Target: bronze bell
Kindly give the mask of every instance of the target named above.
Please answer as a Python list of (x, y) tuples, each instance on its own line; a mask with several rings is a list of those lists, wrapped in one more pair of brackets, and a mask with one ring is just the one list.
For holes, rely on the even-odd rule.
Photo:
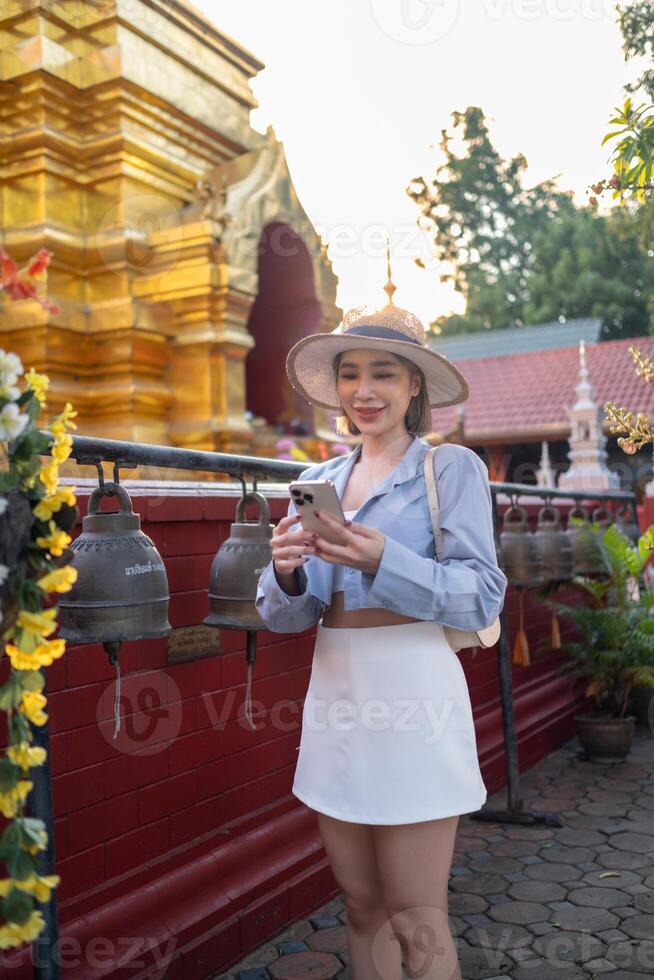
[[(255, 491), (248, 494), (238, 502), (235, 521), (231, 526), (229, 538), (221, 545), (213, 560), (210, 572), (209, 593), (211, 611), (204, 621), (207, 625), (223, 628), (258, 630), (266, 628), (255, 606), (257, 584), (259, 576), (272, 557), (270, 541), (274, 527), (269, 521), (269, 506), (264, 496)], [(257, 503), (260, 512), (258, 521), (243, 520), (246, 503)]]
[(545, 504), (540, 510), (538, 516), (537, 529), (534, 536), (539, 550), (543, 568), (543, 582), (565, 581), (572, 577), (573, 561), (571, 545), (568, 537), (561, 527), (560, 516), (560, 511), (550, 504)]
[(601, 539), (607, 529), (613, 522), (613, 517), (609, 510), (603, 505), (599, 505), (592, 511), (592, 522), (599, 524), (599, 533)]
[[(571, 547), (573, 563), (573, 576), (595, 574), (603, 568), (601, 554), (598, 548), (595, 536), (590, 524), (587, 511), (581, 504), (577, 503), (571, 509), (568, 514), (568, 524), (565, 532)], [(580, 518), (583, 523), (574, 523), (571, 518)]]
[(510, 584), (527, 587), (539, 585), (543, 582), (543, 569), (539, 550), (533, 534), (529, 531), (527, 511), (522, 507), (514, 504), (505, 511), (503, 518), (503, 530), (500, 535), (500, 548), (503, 570)]
[[(151, 538), (140, 529), (140, 517), (132, 511), (131, 500), (126, 490), (118, 483), (106, 483), (103, 488), (97, 487), (90, 495), (87, 514), (83, 519), (82, 533), (70, 544), (74, 555), (72, 565), (78, 570), (78, 577), (71, 590), (63, 594), (59, 602), (61, 628), (59, 635), (73, 643), (92, 643), (115, 644), (127, 640), (164, 637), (172, 631), (168, 618), (169, 591), (165, 565)], [(100, 503), (103, 495), (118, 496), (120, 508), (117, 512), (100, 512)]]
[(628, 539), (634, 546), (637, 546), (642, 533), (638, 524), (634, 521), (632, 508), (627, 504), (622, 504), (617, 511), (615, 523), (619, 529)]

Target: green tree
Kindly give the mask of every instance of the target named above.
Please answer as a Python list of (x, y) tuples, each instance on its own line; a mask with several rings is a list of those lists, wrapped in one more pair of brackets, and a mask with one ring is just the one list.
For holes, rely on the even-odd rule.
[[(438, 318), (432, 326), (445, 334), (524, 324), (523, 306), (526, 300), (534, 237), (554, 216), (575, 210), (570, 194), (559, 191), (552, 179), (528, 189), (523, 186), (523, 176), (528, 162), (522, 153), (507, 161), (503, 160), (491, 142), (483, 111), (478, 107), (469, 107), (463, 112), (452, 112), (454, 135), (442, 130), (440, 146), (446, 160), (437, 170), (435, 179), (427, 180), (423, 175), (413, 179), (406, 191), (421, 211), (417, 223), (433, 237), (435, 260), (447, 267), (439, 273), (440, 282), (450, 282), (466, 299), (465, 315)], [(453, 140), (461, 140), (464, 152), (458, 156), (452, 147)]]
[[(595, 315), (605, 320), (604, 335), (606, 339), (638, 336), (648, 332), (650, 317), (647, 301), (654, 303), (654, 268), (644, 243), (639, 239), (638, 218), (632, 206), (606, 218), (598, 216), (593, 206), (578, 208), (572, 201), (572, 192), (560, 191), (553, 179), (527, 189), (523, 183), (527, 161), (522, 153), (505, 162), (492, 144), (481, 108), (469, 106), (465, 112), (453, 112), (454, 133), (442, 132), (441, 148), (446, 158), (433, 179), (415, 177), (406, 191), (419, 208), (419, 225), (433, 237), (435, 260), (444, 266), (439, 276), (441, 282), (451, 282), (466, 300), (464, 314), (438, 317), (430, 326), (440, 334), (452, 334)], [(455, 138), (462, 148), (458, 156), (453, 147)]]
[(646, 67), (635, 83), (627, 83), (624, 88), (628, 92), (633, 93), (641, 89), (647, 93), (650, 99), (654, 102), (654, 6), (650, 0), (635, 0), (617, 9), (618, 21), (623, 38), (623, 50), (625, 54), (625, 60), (634, 57), (644, 57), (649, 60), (650, 66)]
[(624, 92), (645, 94), (650, 101), (633, 106), (631, 94), (622, 107), (616, 107), (609, 122), (611, 127), (602, 140), (602, 144), (613, 145), (612, 157), (613, 173), (609, 179), (604, 178), (590, 186), (593, 193), (589, 200), (595, 206), (599, 195), (610, 190), (614, 199), (618, 197), (621, 205), (633, 200), (642, 206), (638, 214), (644, 244), (649, 242), (654, 221), (654, 205), (651, 200), (654, 187), (654, 5), (651, 0), (633, 0), (617, 8), (618, 22), (622, 34), (625, 60), (635, 57), (643, 58), (649, 63), (634, 83), (625, 83)]
[(634, 107), (629, 97), (621, 107), (614, 108), (614, 115), (609, 121), (613, 128), (603, 137), (602, 144), (613, 142), (614, 146), (611, 160), (614, 172), (609, 180), (603, 179), (591, 186), (594, 195), (589, 198), (590, 205), (597, 206), (597, 196), (608, 190), (613, 190), (612, 198), (619, 198), (622, 205), (628, 200), (643, 205), (637, 213), (644, 243), (648, 242), (654, 218), (651, 205), (651, 193), (654, 189), (654, 105), (644, 104)]
[(534, 261), (528, 283), (528, 295), (523, 309), (526, 323), (552, 322), (562, 316), (568, 319), (585, 316), (595, 316), (604, 319), (603, 339), (616, 339), (641, 336), (651, 330), (649, 305), (654, 299), (654, 264), (643, 247), (637, 221), (628, 210), (619, 210), (606, 217), (597, 215), (589, 208), (581, 208), (550, 222), (535, 236), (533, 250)]

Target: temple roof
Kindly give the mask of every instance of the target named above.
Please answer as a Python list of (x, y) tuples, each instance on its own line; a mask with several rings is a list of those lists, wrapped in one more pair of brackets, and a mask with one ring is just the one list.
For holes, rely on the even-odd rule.
[[(176, 8), (187, 15), (199, 24), (208, 33), (223, 46), (225, 53), (232, 57), (237, 59), (239, 64), (249, 69), (249, 74), (253, 75), (265, 68), (265, 64), (248, 49), (231, 36), (220, 29), (215, 21), (196, 6), (189, 0), (165, 0), (165, 4), (170, 8)], [(220, 20), (220, 11), (216, 11), (216, 21)]]
[[(577, 344), (569, 347), (522, 352), (498, 356), (451, 358), (468, 380), (470, 395), (464, 404), (433, 410), (434, 430), (443, 434), (454, 433), (463, 410), (463, 441), (467, 444), (530, 441), (545, 439), (567, 439), (570, 429), (566, 408), (573, 407), (579, 375), (579, 352)], [(644, 355), (654, 359), (654, 336), (646, 336), (598, 343), (587, 342), (586, 357), (590, 377), (599, 407), (610, 401), (635, 413), (644, 412), (654, 420), (654, 389), (635, 374), (633, 361), (628, 351), (630, 344), (638, 347)], [(608, 423), (604, 421), (604, 433), (609, 434)]]
[(588, 346), (599, 342), (602, 326), (602, 318), (575, 318), (562, 323), (558, 321), (522, 327), (476, 331), (471, 333), (441, 337), (433, 334), (428, 334), (428, 342), (432, 349), (443, 354), (451, 361), (455, 361), (492, 355), (506, 355), (522, 352), (571, 347), (577, 347), (582, 337)]

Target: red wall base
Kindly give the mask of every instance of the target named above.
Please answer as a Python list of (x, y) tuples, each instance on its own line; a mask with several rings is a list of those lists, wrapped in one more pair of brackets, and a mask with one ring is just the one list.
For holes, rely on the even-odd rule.
[[(156, 980), (203, 980), (235, 964), (249, 952), (339, 892), (325, 856), (313, 812), (291, 795), (234, 825), (221, 828), (219, 835), (209, 835), (200, 847), (197, 843), (152, 865), (146, 880), (141, 876), (135, 888), (69, 922), (62, 930), (61, 963), (69, 980)], [(565, 681), (551, 678), (545, 684), (537, 679), (522, 688), (515, 709), (521, 771), (528, 768), (574, 734), (573, 716), (584, 701), (572, 701)], [(499, 705), (491, 705), (476, 719), (481, 769), (490, 795), (505, 786), (505, 759)], [(26, 949), (20, 954), (5, 957), (1, 977), (26, 979), (33, 976)]]

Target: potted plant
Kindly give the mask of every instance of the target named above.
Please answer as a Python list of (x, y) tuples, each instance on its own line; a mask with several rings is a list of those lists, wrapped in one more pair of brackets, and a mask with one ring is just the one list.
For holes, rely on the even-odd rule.
[(594, 576), (576, 576), (566, 584), (582, 596), (583, 602), (579, 606), (546, 598), (545, 603), (559, 613), (570, 616), (583, 639), (563, 642), (560, 648), (571, 656), (559, 666), (558, 672), (586, 682), (586, 696), (592, 699), (594, 710), (574, 717), (579, 738), (589, 760), (605, 762), (621, 761), (629, 754), (635, 731), (635, 716), (630, 710), (633, 691), (640, 686), (654, 689), (654, 591), (644, 586), (643, 571), (654, 545), (653, 527), (643, 534), (634, 546), (615, 524), (604, 530), (594, 523), (585, 530), (594, 536), (602, 569)]

